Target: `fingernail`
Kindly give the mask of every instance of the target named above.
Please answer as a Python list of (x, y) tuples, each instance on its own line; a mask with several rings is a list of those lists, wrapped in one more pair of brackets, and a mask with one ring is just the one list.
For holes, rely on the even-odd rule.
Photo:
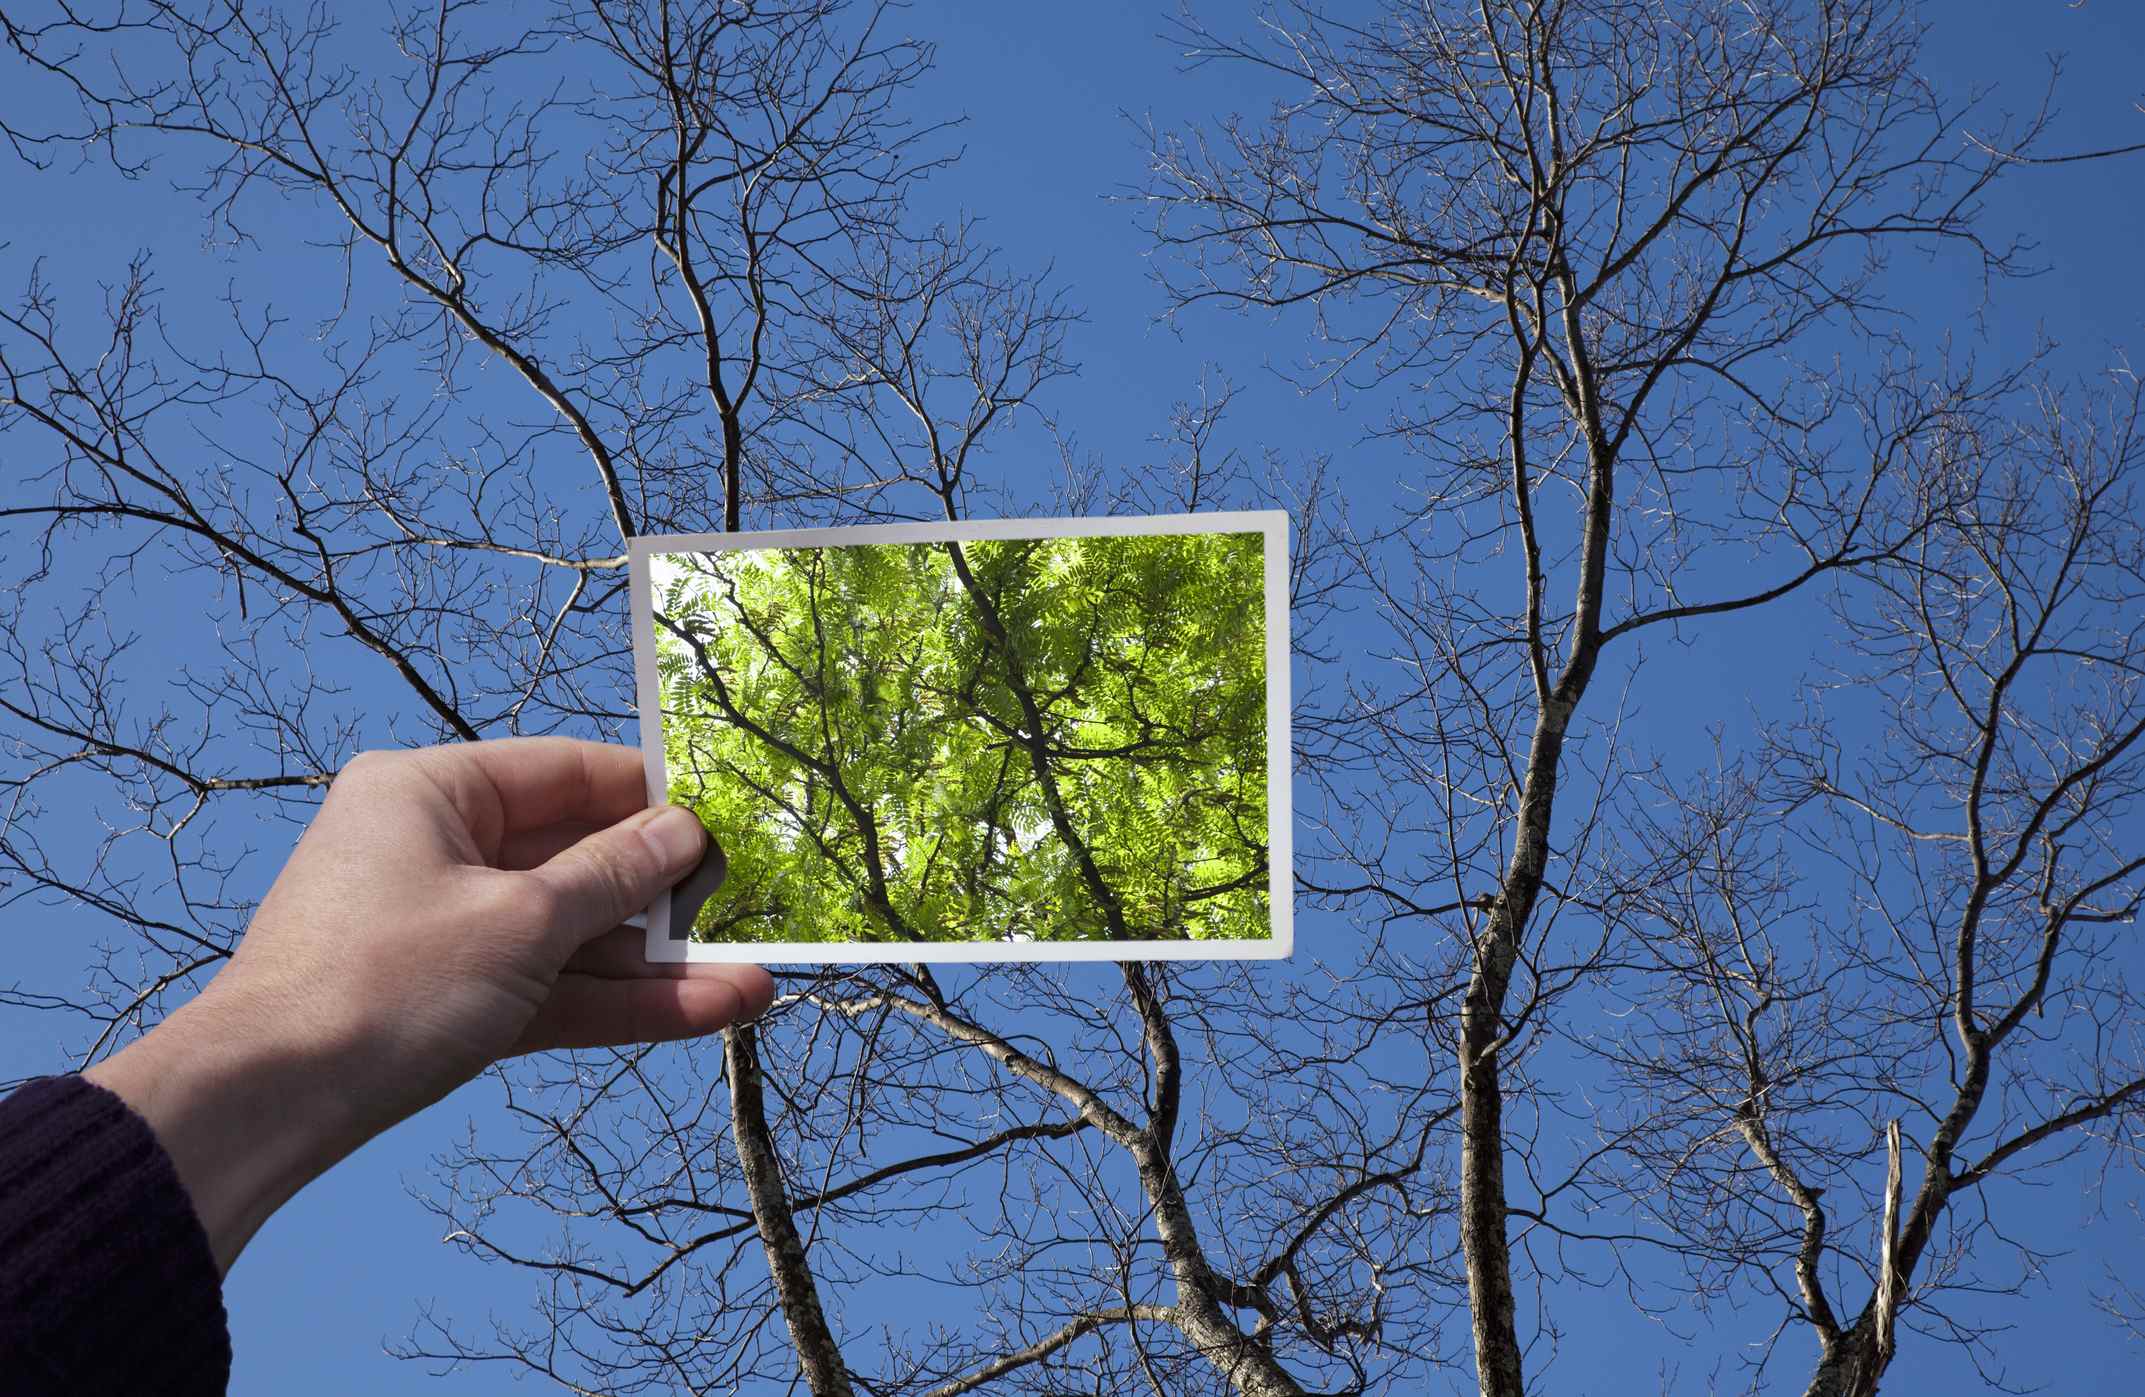
[(645, 833), (662, 856), (666, 868), (684, 871), (697, 862), (705, 850), (707, 836), (697, 817), (688, 809), (678, 806), (667, 806), (658, 811), (644, 827)]

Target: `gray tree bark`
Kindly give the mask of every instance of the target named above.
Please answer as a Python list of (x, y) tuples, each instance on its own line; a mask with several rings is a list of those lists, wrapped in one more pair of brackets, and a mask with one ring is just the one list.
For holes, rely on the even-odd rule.
[(733, 1101), (732, 1127), (754, 1219), (766, 1253), (777, 1296), (807, 1385), (814, 1397), (854, 1397), (854, 1389), (823, 1311), (801, 1237), (782, 1183), (779, 1161), (765, 1115), (763, 1080), (758, 1053), (756, 1028), (748, 1024), (734, 1027), (726, 1033), (725, 1056)]

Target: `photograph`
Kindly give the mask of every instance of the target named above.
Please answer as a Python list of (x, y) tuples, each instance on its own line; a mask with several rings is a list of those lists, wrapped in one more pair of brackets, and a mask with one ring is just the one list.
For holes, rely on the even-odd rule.
[(686, 927), (658, 908), (648, 916), (650, 958), (779, 961), (1142, 959), (1287, 956), (1290, 948), (1284, 514), (876, 526), (780, 534), (651, 538), (633, 544), (636, 633), (651, 798), (692, 808), (728, 861), (727, 877)]

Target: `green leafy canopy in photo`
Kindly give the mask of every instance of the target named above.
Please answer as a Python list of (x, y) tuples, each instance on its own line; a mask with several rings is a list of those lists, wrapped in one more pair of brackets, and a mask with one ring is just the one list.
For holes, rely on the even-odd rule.
[(1265, 639), (1262, 534), (1233, 533), (863, 545), (669, 554), (651, 559), (655, 635), (670, 800), (695, 808), (731, 856), (730, 880), (697, 917), (695, 939), (764, 942), (1233, 940), (1269, 938)]

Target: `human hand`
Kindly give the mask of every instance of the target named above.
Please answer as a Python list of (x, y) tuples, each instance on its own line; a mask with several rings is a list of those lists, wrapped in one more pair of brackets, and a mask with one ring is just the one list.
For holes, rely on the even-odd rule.
[(641, 932), (621, 925), (695, 867), (707, 837), (689, 810), (647, 809), (640, 756), (631, 749), (559, 738), (523, 738), (359, 756), (346, 766), (263, 902), (231, 961), (200, 995), (135, 1044), (84, 1074), (125, 1098), (159, 1133), (226, 1269), (262, 1221), (306, 1182), (380, 1131), (437, 1100), (494, 1061), (520, 1052), (698, 1036), (762, 1012), (773, 996), (772, 979), (759, 967), (646, 963)]

